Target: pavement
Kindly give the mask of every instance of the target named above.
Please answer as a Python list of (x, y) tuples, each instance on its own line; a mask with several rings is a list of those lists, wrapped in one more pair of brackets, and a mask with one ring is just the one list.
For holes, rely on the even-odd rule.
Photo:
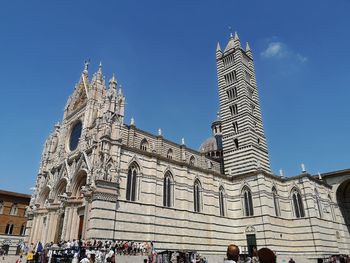
[[(0, 263), (15, 263), (18, 257), (19, 259), (19, 256), (12, 255), (9, 255), (5, 256), (4, 260), (2, 256), (0, 259)], [(25, 263), (26, 262), (25, 258), (22, 258), (22, 263)]]

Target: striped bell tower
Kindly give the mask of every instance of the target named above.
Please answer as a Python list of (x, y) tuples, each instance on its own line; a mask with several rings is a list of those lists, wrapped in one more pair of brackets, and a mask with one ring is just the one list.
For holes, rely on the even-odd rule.
[(258, 93), (255, 76), (253, 58), (248, 42), (245, 50), (242, 49), (238, 35), (235, 33), (234, 37), (231, 33), (227, 46), (223, 52), (218, 42), (216, 54), (221, 121), (222, 121), (222, 130), (223, 150), (224, 170), (226, 175), (233, 176), (261, 169), (267, 172), (271, 172), (266, 139), (264, 133)]

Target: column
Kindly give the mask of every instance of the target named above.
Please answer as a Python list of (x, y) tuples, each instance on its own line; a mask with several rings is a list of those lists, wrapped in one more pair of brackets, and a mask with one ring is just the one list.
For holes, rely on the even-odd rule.
[(68, 232), (67, 230), (69, 222), (70, 216), (70, 212), (71, 208), (70, 207), (66, 207), (65, 210), (65, 215), (64, 220), (62, 233), (61, 237), (58, 238), (61, 240), (66, 240), (67, 232)]

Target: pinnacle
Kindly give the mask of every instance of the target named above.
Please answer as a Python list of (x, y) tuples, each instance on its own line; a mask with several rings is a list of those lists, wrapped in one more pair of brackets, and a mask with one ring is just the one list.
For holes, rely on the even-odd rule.
[(219, 52), (217, 51), (221, 51), (220, 43), (218, 41), (216, 51)]
[(248, 42), (246, 42), (246, 49), (245, 47), (246, 51), (250, 51), (251, 50)]
[(99, 76), (102, 76), (102, 63), (101, 60), (98, 67), (98, 71), (97, 72)]
[(115, 77), (115, 74), (113, 73), (112, 77), (109, 82), (111, 83), (115, 83), (116, 85), (117, 81)]

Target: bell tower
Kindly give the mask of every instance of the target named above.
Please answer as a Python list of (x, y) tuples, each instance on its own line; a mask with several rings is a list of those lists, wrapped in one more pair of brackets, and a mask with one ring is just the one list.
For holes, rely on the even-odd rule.
[(222, 124), (223, 155), (225, 174), (231, 176), (249, 172), (261, 169), (267, 172), (271, 172), (266, 139), (264, 133), (258, 93), (255, 76), (253, 58), (248, 42), (244, 51), (241, 47), (241, 43), (236, 32), (234, 36), (231, 34), (226, 48), (222, 51), (219, 44), (217, 45), (216, 54), (220, 108), (220, 112)]

